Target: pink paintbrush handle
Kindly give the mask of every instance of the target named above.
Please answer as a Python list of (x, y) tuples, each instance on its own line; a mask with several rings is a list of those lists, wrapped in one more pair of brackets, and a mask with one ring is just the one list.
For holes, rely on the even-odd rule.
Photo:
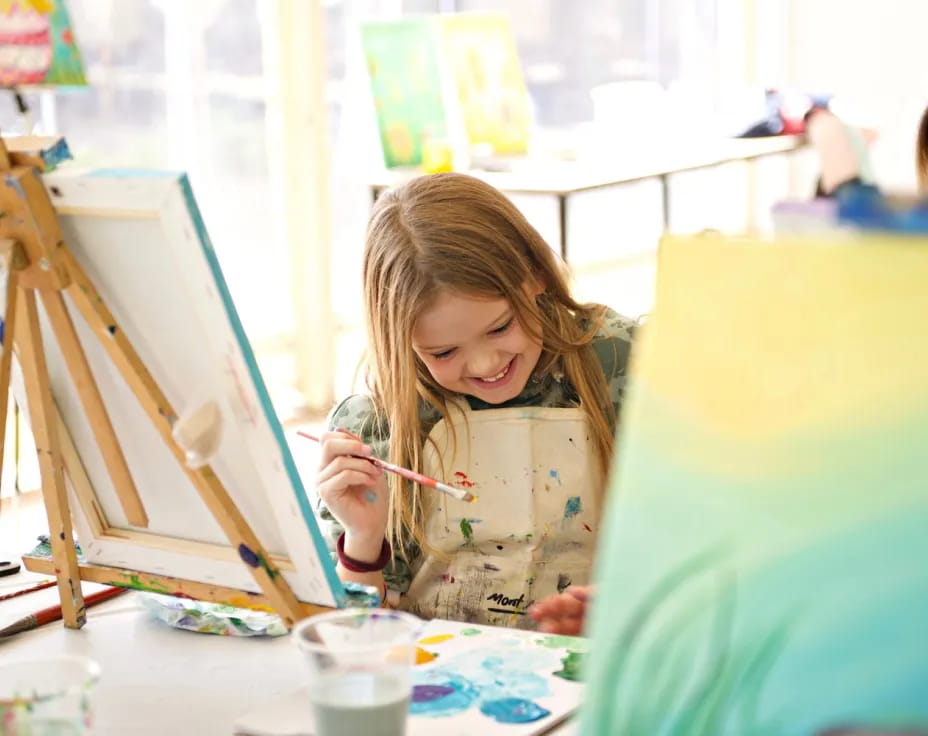
[[(352, 457), (369, 461), (379, 467), (425, 486), (433, 488), (460, 500), (473, 503), (477, 497), (473, 494), (463, 489), (453, 487), (412, 470), (373, 457), (369, 457), (353, 455)], [(321, 440), (317, 437), (301, 430), (297, 430), (298, 435), (321, 444)]]
[(433, 488), (437, 486), (438, 481), (429, 477), (416, 472), (376, 458), (362, 458), (369, 460), (379, 467), (397, 474), (408, 479)]

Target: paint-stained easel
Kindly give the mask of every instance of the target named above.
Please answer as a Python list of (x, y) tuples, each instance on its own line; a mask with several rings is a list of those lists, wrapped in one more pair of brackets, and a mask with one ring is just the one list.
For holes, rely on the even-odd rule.
[[(274, 609), (288, 625), (322, 608), (298, 600), (272, 559), (209, 465), (192, 469), (185, 464), (185, 454), (172, 437), (175, 412), (66, 243), (54, 209), (40, 174), (68, 156), (64, 138), (0, 138), (0, 309), (4, 309), (0, 331), (0, 417), (6, 417), (14, 346), (22, 371), (29, 412), (39, 460), (43, 496), (50, 530), (51, 559), (27, 555), (23, 559), (28, 569), (56, 576), (65, 626), (79, 629), (86, 621), (81, 579), (124, 587), (136, 587), (205, 600)], [(79, 563), (74, 544), (65, 472), (79, 497), (88, 480), (52, 396), (37, 303), (40, 299), (125, 515), (131, 526), (148, 527), (148, 518), (81, 345), (64, 298), (65, 292), (100, 342), (178, 462), (259, 585), (262, 595), (197, 582), (120, 568)], [(0, 460), (2, 464), (5, 422), (0, 420)]]

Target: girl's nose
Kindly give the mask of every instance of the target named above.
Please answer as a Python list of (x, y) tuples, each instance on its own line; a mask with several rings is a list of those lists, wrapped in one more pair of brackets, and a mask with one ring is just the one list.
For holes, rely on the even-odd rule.
[(497, 350), (483, 350), (478, 353), (471, 356), (468, 361), (468, 373), (471, 377), (484, 378), (488, 378), (493, 376), (506, 366), (500, 365), (501, 359)]

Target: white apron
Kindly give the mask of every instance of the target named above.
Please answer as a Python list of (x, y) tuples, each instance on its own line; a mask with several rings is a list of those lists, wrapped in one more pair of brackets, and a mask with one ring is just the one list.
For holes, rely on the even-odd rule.
[(451, 411), (457, 440), (454, 448), (448, 422), (440, 421), (429, 434), (439, 451), (426, 442), (423, 465), (427, 474), (468, 488), (479, 497), (475, 503), (466, 503), (434, 491), (426, 523), (426, 538), (444, 557), (424, 551), (403, 605), (419, 615), (486, 624), (527, 628), (533, 624), (524, 611), (534, 601), (572, 586), (589, 584), (600, 513), (597, 492), (598, 464), (582, 409), (525, 407), (474, 411), (463, 405), (462, 412)]

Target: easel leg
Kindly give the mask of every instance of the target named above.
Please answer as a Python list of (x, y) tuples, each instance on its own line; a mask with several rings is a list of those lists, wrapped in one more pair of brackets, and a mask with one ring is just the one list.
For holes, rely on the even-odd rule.
[(0, 307), (4, 310), (0, 316), (0, 384), (0, 477), (3, 472), (3, 451), (6, 446), (6, 413), (10, 392), (10, 368), (13, 358), (13, 326), (16, 320), (16, 281), (12, 272), (13, 249), (14, 241), (6, 240), (0, 243), (0, 291), (3, 295), (3, 303)]
[(13, 350), (13, 331), (15, 320), (17, 300), (16, 295), (16, 280), (15, 273), (23, 262), (22, 247), (14, 240), (5, 239), (0, 241), (0, 310), (0, 352), (0, 404), (0, 477), (2, 472), (4, 454), (11, 367)]
[(41, 335), (37, 306), (34, 291), (27, 289), (17, 289), (19, 314), (14, 330), (20, 356), (34, 437), (40, 466), (43, 496), (49, 524), (49, 532), (64, 624), (70, 628), (81, 628), (85, 622), (85, 607), (82, 593), (68, 500), (54, 414), (54, 407)]

